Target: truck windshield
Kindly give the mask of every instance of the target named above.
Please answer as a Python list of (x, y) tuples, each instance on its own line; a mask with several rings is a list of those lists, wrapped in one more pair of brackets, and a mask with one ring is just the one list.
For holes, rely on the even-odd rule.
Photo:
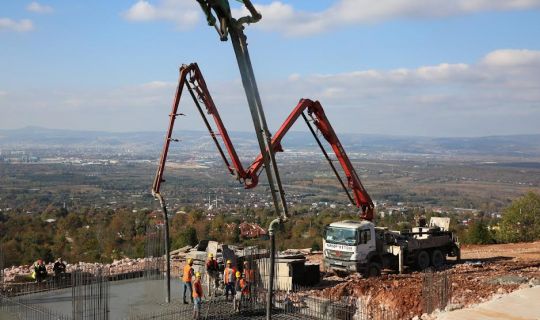
[(357, 245), (357, 231), (354, 229), (349, 229), (332, 227), (328, 227), (326, 231), (326, 235), (325, 240), (330, 243), (338, 244), (351, 245)]

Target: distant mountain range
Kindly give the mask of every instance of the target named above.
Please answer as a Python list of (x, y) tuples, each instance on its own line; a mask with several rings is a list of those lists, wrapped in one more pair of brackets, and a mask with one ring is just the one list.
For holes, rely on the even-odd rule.
[[(461, 138), (439, 138), (404, 136), (393, 136), (366, 134), (340, 134), (339, 138), (348, 152), (358, 152), (370, 154), (379, 153), (387, 153), (427, 155), (443, 155), (504, 156), (528, 158), (540, 157), (540, 134), (532, 135), (516, 135)], [(49, 129), (38, 127), (28, 127), (23, 129), (5, 130), (0, 130), (0, 147), (6, 148), (23, 147), (31, 147), (42, 148), (46, 147), (85, 148), (100, 148), (104, 149), (127, 148), (136, 151), (144, 151), (159, 150), (163, 144), (164, 132), (130, 132), (120, 133), (110, 132)], [(177, 131), (174, 137), (180, 139), (181, 148), (201, 150), (214, 148), (208, 133), (201, 131)], [(289, 132), (283, 142), (283, 148), (300, 151), (317, 149), (315, 141), (309, 132)], [(231, 139), (238, 150), (259, 150), (254, 133), (239, 132), (230, 132)]]

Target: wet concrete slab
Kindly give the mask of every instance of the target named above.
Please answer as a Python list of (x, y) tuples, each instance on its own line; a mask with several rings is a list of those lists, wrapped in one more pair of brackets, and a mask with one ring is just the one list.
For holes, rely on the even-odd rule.
[[(165, 305), (165, 280), (158, 280), (137, 279), (133, 280), (125, 280), (110, 283), (110, 300), (109, 307), (111, 319), (121, 319), (135, 314), (152, 312), (156, 312), (162, 309)], [(72, 288), (68, 288), (59, 290), (28, 295), (20, 298), (23, 302), (42, 306), (54, 311), (59, 312), (67, 316), (72, 315)], [(171, 282), (171, 304), (182, 304), (181, 291), (181, 284), (180, 280), (173, 279)]]

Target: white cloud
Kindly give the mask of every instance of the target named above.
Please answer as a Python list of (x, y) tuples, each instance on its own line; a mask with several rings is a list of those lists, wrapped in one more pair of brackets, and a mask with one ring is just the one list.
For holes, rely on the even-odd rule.
[(527, 66), (533, 64), (540, 65), (540, 51), (524, 50), (498, 50), (490, 53), (482, 60), (486, 65), (504, 67), (523, 66)]
[[(262, 29), (281, 32), (290, 36), (308, 35), (322, 32), (347, 25), (374, 23), (394, 19), (426, 19), (469, 14), (478, 12), (493, 11), (522, 10), (540, 8), (540, 0), (386, 0), (382, 1), (362, 0), (340, 0), (325, 10), (314, 12), (296, 10), (292, 5), (277, 1), (264, 5), (255, 5), (264, 17), (257, 25)], [(234, 14), (238, 16), (247, 14), (245, 8), (241, 10), (235, 10)]]
[(535, 101), (540, 108), (540, 51), (507, 49), (494, 51), (488, 54), (476, 64), (446, 63), (409, 69), (353, 71), (345, 73), (321, 75), (313, 75), (297, 78), (288, 81), (283, 89), (290, 87), (285, 92), (303, 92), (307, 96), (317, 97), (319, 93), (329, 89), (333, 93), (341, 92), (340, 96), (332, 94), (332, 100), (327, 101), (333, 105), (351, 105), (365, 97), (371, 97), (374, 92), (384, 94), (375, 98), (378, 102), (389, 100), (428, 95), (438, 97), (447, 96), (452, 99), (459, 99), (467, 96), (474, 97), (468, 103), (473, 105), (477, 102), (487, 105), (498, 105), (509, 102), (514, 106), (518, 106), (519, 101)]
[(537, 124), (540, 119), (540, 51), (506, 49), (493, 51), (475, 64), (449, 63), (404, 69), (351, 71), (346, 73), (302, 76), (272, 84), (262, 83), (262, 97), (274, 97), (264, 105), (280, 115), (280, 119), (284, 119), (290, 109), (277, 107), (282, 105), (291, 106), (291, 101), (302, 97), (320, 100), (326, 108), (328, 117), (337, 124), (340, 131), (429, 135), (484, 135), (540, 132)]
[[(540, 8), (540, 0), (385, 0), (381, 1), (363, 0), (336, 0), (332, 6), (320, 11), (304, 11), (295, 9), (293, 5), (279, 1), (274, 1), (268, 4), (254, 5), (262, 13), (263, 19), (255, 25), (263, 30), (276, 31), (291, 36), (299, 36), (315, 34), (350, 25), (376, 23), (388, 20), (403, 19), (433, 19), (444, 17), (470, 14), (479, 12), (523, 10)], [(151, 21), (170, 21), (175, 23), (179, 29), (186, 29), (195, 25), (202, 15), (200, 8), (194, 0), (139, 0), (122, 14), (125, 19), (138, 22)], [(245, 7), (237, 8), (233, 7), (232, 12), (234, 17), (247, 16), (248, 12)]]
[(154, 4), (151, 3), (145, 0), (139, 0), (126, 11), (122, 14), (124, 18), (130, 21), (139, 22), (153, 21), (162, 20), (174, 22), (179, 29), (185, 29), (194, 25), (199, 21), (200, 15), (200, 9), (195, 1), (191, 0), (161, 0)]
[[(491, 52), (475, 63), (447, 63), (389, 70), (353, 70), (345, 73), (300, 75), (294, 73), (279, 80), (259, 80), (259, 85), (270, 128), (277, 129), (301, 97), (321, 101), (329, 118), (338, 132), (345, 132), (439, 136), (465, 136), (528, 133), (540, 133), (538, 123), (540, 116), (540, 51), (505, 49)], [(0, 120), (0, 127), (35, 125), (63, 127), (67, 123), (86, 129), (125, 130), (164, 130), (177, 83), (173, 81), (153, 81), (133, 86), (103, 90), (88, 90), (57, 92), (49, 90), (40, 92), (11, 92), (0, 100), (0, 110), (4, 111)], [(228, 130), (253, 130), (241, 82), (236, 79), (229, 81), (207, 83)], [(185, 93), (182, 100), (181, 112), (189, 116), (179, 118), (179, 128), (205, 130), (198, 114), (191, 104), (189, 95)], [(294, 130), (304, 128), (299, 124)]]
[(0, 97), (7, 96), (8, 93), (5, 91), (1, 91), (0, 89)]
[(171, 88), (176, 86), (177, 84), (172, 82), (158, 81), (150, 81), (152, 82), (145, 83), (140, 86), (143, 89), (154, 89)]
[(54, 12), (54, 10), (51, 6), (47, 5), (43, 5), (35, 1), (32, 1), (26, 8), (27, 10), (31, 12), (43, 14), (46, 14)]
[(0, 31), (6, 31), (25, 32), (32, 31), (34, 28), (32, 21), (28, 19), (22, 19), (18, 21), (8, 18), (0, 18)]

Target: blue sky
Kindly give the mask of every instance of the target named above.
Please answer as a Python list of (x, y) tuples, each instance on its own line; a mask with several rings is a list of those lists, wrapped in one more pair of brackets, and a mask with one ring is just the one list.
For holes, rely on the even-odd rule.
[[(540, 133), (540, 0), (397, 0), (375, 1), (363, 0), (305, 1), (254, 1), (263, 15), (263, 21), (247, 28), (249, 48), (270, 127), (276, 129), (301, 97), (321, 100), (337, 131), (341, 132), (436, 136), (478, 136), (504, 134)], [(206, 25), (195, 0), (38, 1), (0, 1), (0, 129), (18, 128), (31, 125), (53, 128), (124, 131), (164, 130), (180, 64), (197, 61), (202, 70), (229, 129), (245, 131), (252, 128), (230, 42), (220, 42), (214, 30)], [(179, 124), (183, 129), (204, 129), (190, 103), (184, 105), (190, 118)], [(235, 14), (240, 14), (241, 6), (235, 2)]]

